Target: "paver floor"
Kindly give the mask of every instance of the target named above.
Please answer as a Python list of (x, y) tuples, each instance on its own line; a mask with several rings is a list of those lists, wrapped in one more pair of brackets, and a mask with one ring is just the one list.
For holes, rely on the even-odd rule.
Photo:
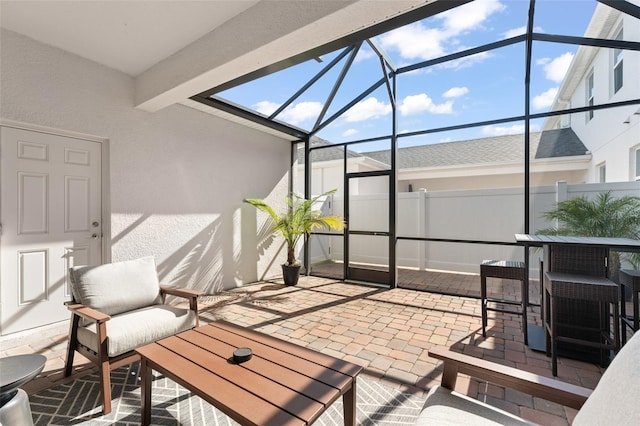
[[(481, 332), (480, 300), (476, 298), (447, 295), (407, 289), (390, 289), (359, 284), (352, 284), (333, 279), (302, 276), (297, 286), (288, 288), (277, 281), (263, 282), (205, 297), (200, 300), (202, 322), (224, 319), (364, 366), (366, 375), (407, 391), (421, 394), (440, 381), (441, 371), (440, 363), (426, 355), (433, 346), (445, 346), (470, 355), (546, 376), (551, 377), (551, 363), (544, 353), (534, 351), (524, 345), (519, 316), (491, 312), (487, 337), (483, 338)], [(458, 390), (528, 419), (546, 425), (566, 425), (576, 416), (574, 410), (517, 392), (469, 379), (458, 380)], [(49, 360), (41, 377), (27, 385), (26, 391), (33, 392), (63, 381), (62, 375), (67, 333), (44, 337), (41, 333), (33, 342), (27, 336), (9, 347), (2, 341), (0, 356), (35, 352), (45, 354)], [(603, 371), (600, 366), (570, 359), (559, 358), (558, 379), (590, 388), (595, 387)], [(92, 370), (80, 356), (76, 355), (76, 374), (83, 374)], [(531, 309), (530, 321), (538, 321), (536, 309)]]

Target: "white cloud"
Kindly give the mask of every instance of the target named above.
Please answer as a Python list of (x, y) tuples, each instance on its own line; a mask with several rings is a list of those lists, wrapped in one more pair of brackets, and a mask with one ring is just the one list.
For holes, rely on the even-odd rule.
[[(297, 125), (309, 119), (313, 119), (317, 118), (322, 109), (322, 103), (306, 101), (291, 105), (279, 114), (276, 118), (282, 121), (292, 124)], [(265, 115), (269, 116), (280, 107), (280, 104), (269, 101), (260, 101), (252, 106), (259, 112)]]
[(466, 87), (452, 87), (452, 88), (446, 91), (442, 96), (446, 98), (456, 98), (464, 95), (468, 93), (469, 89)]
[[(525, 129), (524, 124), (516, 124), (518, 125), (504, 126), (484, 126), (482, 129), (482, 134), (488, 136), (500, 136), (518, 134), (523, 134)], [(534, 124), (530, 126), (530, 132), (539, 131), (539, 125)]]
[(543, 68), (545, 72), (545, 77), (550, 80), (556, 83), (560, 83), (563, 79), (572, 61), (574, 55), (570, 52), (567, 52), (555, 58), (554, 58), (543, 65)]
[(445, 62), (438, 65), (440, 67), (447, 69), (460, 69), (469, 67), (476, 63), (479, 63), (493, 56), (493, 54), (489, 52), (481, 52), (476, 54), (464, 57), (454, 60)]
[(355, 61), (357, 63), (371, 58), (376, 57), (376, 55), (372, 49), (368, 47), (362, 46), (358, 52), (356, 56)]
[(343, 132), (342, 135), (343, 137), (347, 137), (352, 136), (358, 133), (359, 133), (358, 130), (351, 128)]
[[(503, 33), (503, 37), (506, 39), (520, 35), (525, 34), (527, 29), (526, 25), (520, 27), (511, 29)], [(541, 33), (545, 31), (540, 27), (534, 27), (534, 32)]]
[(444, 36), (443, 32), (437, 29), (430, 29), (426, 27), (420, 22), (417, 22), (392, 31), (386, 34), (381, 37), (381, 43), (385, 49), (396, 49), (404, 59), (415, 60), (425, 60), (444, 55), (445, 51), (442, 45)]
[(377, 118), (391, 113), (392, 109), (391, 105), (378, 100), (374, 97), (371, 97), (363, 101), (359, 102), (347, 111), (345, 112), (344, 117), (347, 122), (353, 122), (362, 121), (373, 118)]
[(436, 104), (427, 94), (419, 94), (417, 95), (411, 95), (404, 98), (400, 104), (399, 109), (402, 115), (406, 116), (419, 114), (427, 112), (437, 114), (448, 114), (452, 113), (453, 101), (448, 101), (442, 104)]
[(323, 104), (319, 102), (301, 102), (291, 106), (286, 109), (276, 117), (284, 121), (296, 125), (301, 123), (309, 119), (313, 119), (317, 118), (322, 109)]
[(520, 35), (525, 34), (526, 32), (526, 26), (522, 26), (520, 27), (511, 29), (503, 33), (503, 37), (506, 39)]
[(479, 27), (494, 13), (502, 11), (506, 8), (499, 0), (477, 0), (442, 13), (436, 16), (444, 21), (444, 25), (446, 32), (451, 33), (456, 35)]
[(272, 113), (281, 105), (270, 101), (261, 101), (251, 106), (253, 106), (258, 112), (268, 116), (272, 114)]
[(536, 60), (536, 65), (544, 65), (548, 64), (551, 60), (551, 58), (545, 57)]
[(426, 60), (442, 56), (450, 52), (462, 50), (457, 37), (473, 30), (482, 29), (485, 21), (493, 14), (504, 10), (505, 6), (498, 0), (477, 0), (435, 16), (441, 26), (427, 27), (421, 22), (417, 22), (392, 31), (379, 38), (384, 49), (395, 50), (405, 59), (410, 60)]
[(558, 91), (558, 87), (552, 88), (538, 95), (533, 98), (533, 105), (534, 109), (538, 110), (546, 108), (551, 106), (555, 98)]

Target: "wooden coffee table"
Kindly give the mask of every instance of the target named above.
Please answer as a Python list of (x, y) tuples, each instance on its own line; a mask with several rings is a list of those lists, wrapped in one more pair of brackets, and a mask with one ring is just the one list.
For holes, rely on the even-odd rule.
[[(363, 367), (254, 331), (222, 321), (217, 321), (136, 349), (141, 356), (142, 394), (142, 424), (147, 425), (151, 419), (152, 370), (156, 370), (202, 398), (239, 423), (245, 425), (300, 425), (311, 424), (334, 402), (342, 395), (344, 410), (344, 424), (355, 425), (356, 376), (362, 371)], [(241, 347), (252, 348), (253, 355), (250, 360), (239, 364), (233, 363), (233, 351)]]

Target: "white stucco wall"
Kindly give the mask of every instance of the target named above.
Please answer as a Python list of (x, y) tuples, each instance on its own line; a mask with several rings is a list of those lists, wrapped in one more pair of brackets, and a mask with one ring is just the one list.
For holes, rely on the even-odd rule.
[(259, 242), (256, 234), (261, 218), (256, 219), (256, 209), (241, 202), (246, 197), (265, 198), (269, 196), (277, 198), (286, 193), (290, 147), (289, 142), (183, 106), (175, 105), (152, 114), (134, 108), (134, 79), (122, 73), (2, 29), (0, 41), (1, 66), (0, 81), (0, 118), (107, 138), (110, 152), (110, 219), (111, 235), (110, 259), (117, 261), (148, 255), (156, 256), (161, 282), (201, 289), (210, 292), (281, 274), (279, 260), (273, 257), (283, 255), (278, 244), (269, 239)]
[[(640, 109), (638, 105), (595, 111), (592, 120), (586, 121), (586, 113), (571, 114), (571, 126), (578, 136), (593, 155), (587, 182), (599, 182), (598, 167), (604, 163), (606, 167), (606, 182), (620, 182), (633, 180), (632, 167), (636, 164), (631, 149), (640, 145), (640, 115), (634, 113)], [(596, 105), (638, 98), (640, 93), (640, 52), (627, 50), (623, 52), (623, 86), (617, 93), (613, 93), (613, 78), (612, 73), (613, 49), (599, 49), (591, 64), (571, 97), (571, 107), (578, 107), (586, 105), (586, 79), (592, 70), (594, 77), (594, 101)], [(631, 41), (640, 41), (640, 21), (627, 15), (622, 14), (606, 38), (613, 39), (622, 27), (624, 40)]]

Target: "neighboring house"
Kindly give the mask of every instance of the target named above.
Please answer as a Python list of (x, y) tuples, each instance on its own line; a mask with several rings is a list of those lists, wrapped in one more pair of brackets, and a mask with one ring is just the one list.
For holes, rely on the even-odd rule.
[[(592, 159), (588, 169), (587, 182), (618, 182), (640, 180), (640, 106), (630, 106), (585, 112), (564, 116), (556, 116), (548, 118), (544, 125), (544, 130), (571, 127), (591, 153)], [(640, 98), (640, 52), (628, 50), (610, 49), (580, 46), (576, 54), (552, 106), (553, 111), (592, 105), (598, 105)], [(599, 3), (585, 33), (585, 37), (640, 41), (640, 21)]]
[[(522, 187), (523, 183), (524, 136), (520, 134), (493, 137), (404, 148), (398, 150), (398, 179), (399, 191), (407, 192), (424, 188), (428, 191), (497, 188)], [(559, 180), (564, 180), (570, 183), (583, 183), (591, 156), (571, 128), (533, 133), (530, 137), (530, 178), (532, 186), (553, 185)], [(389, 151), (367, 153), (372, 158), (385, 163), (389, 161)]]
[[(520, 134), (402, 148), (398, 149), (398, 192), (412, 192), (423, 188), (429, 191), (522, 187), (524, 177), (524, 136)], [(532, 133), (530, 139), (530, 182), (532, 186), (554, 185), (558, 181), (563, 180), (570, 184), (585, 183), (592, 158), (586, 147), (570, 128)], [(312, 193), (320, 193), (329, 189), (342, 186), (343, 149), (337, 147), (312, 151)], [(350, 172), (389, 169), (390, 154), (388, 150), (361, 154), (348, 150)], [(382, 187), (351, 188), (361, 194), (382, 191)], [(316, 145), (324, 143), (315, 140)]]

